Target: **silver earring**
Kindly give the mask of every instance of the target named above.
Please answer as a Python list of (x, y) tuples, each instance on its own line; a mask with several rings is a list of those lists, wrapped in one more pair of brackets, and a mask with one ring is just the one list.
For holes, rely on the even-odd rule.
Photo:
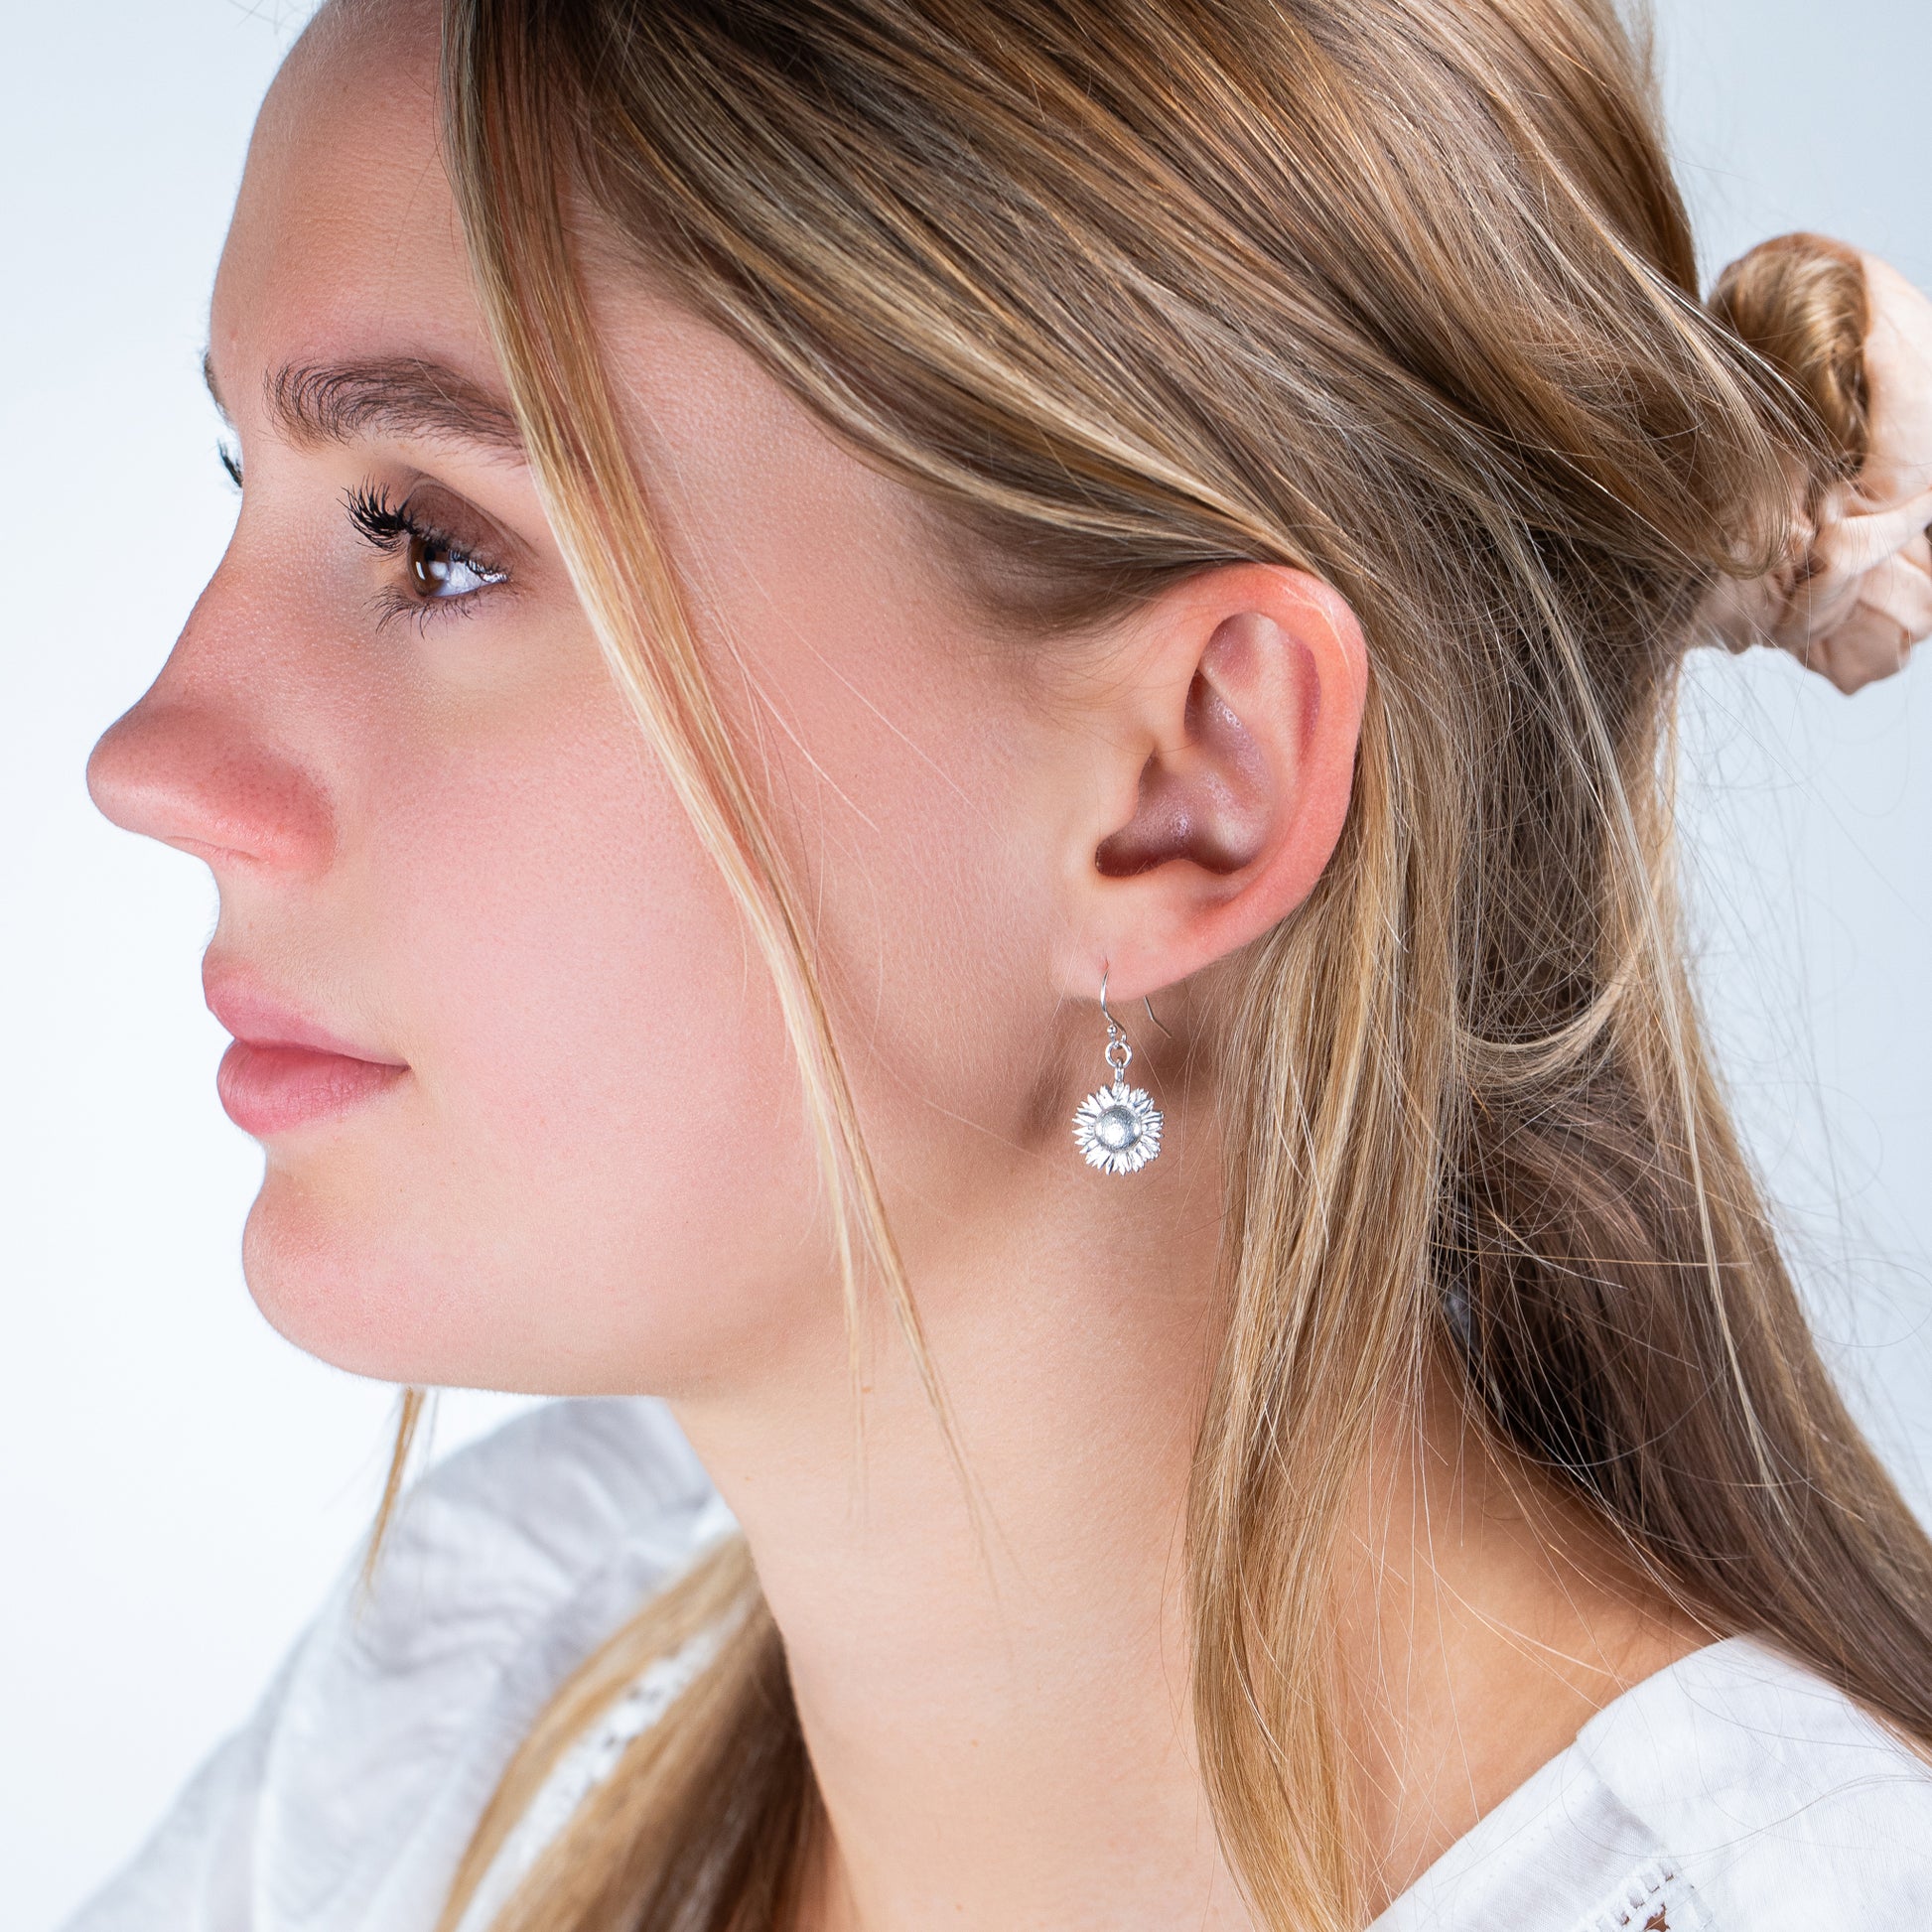
[(1164, 1120), (1147, 1090), (1128, 1087), (1126, 1073), (1135, 1053), (1108, 1008), (1106, 978), (1104, 973), (1100, 1004), (1109, 1030), (1105, 1057), (1113, 1076), (1111, 1085), (1098, 1089), (1084, 1099), (1073, 1117), (1074, 1139), (1089, 1166), (1116, 1175), (1136, 1173), (1160, 1156)]

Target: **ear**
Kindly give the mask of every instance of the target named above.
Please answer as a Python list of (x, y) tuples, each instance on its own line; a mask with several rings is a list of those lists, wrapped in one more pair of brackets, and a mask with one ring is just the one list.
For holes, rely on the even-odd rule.
[(1358, 621), (1339, 593), (1305, 571), (1260, 564), (1211, 568), (1164, 593), (1122, 627), (1120, 676), (1090, 688), (1087, 744), (1092, 751), (1070, 863), (1072, 897), (1063, 991), (1092, 998), (1106, 973), (1111, 997), (1129, 1001), (1177, 982), (1257, 939), (1306, 899), (1332, 854), (1346, 817), (1366, 688), (1366, 648)]

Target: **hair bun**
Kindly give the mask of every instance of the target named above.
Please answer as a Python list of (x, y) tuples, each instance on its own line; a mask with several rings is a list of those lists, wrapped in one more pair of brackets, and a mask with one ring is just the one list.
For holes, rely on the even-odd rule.
[(1806, 407), (1812, 435), (1794, 445), (1794, 494), (1785, 555), (1761, 580), (1726, 583), (1713, 601), (1711, 617), (1720, 639), (1734, 651), (1762, 641), (1788, 650), (1847, 693), (1901, 668), (1911, 647), (1932, 632), (1932, 303), (1884, 263), (1830, 238), (1800, 233), (1764, 243), (1725, 270), (1711, 301), (1712, 314), (1776, 370)]

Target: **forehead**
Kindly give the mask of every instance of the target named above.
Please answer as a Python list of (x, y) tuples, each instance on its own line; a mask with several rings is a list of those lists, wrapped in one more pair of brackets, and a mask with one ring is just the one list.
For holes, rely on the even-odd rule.
[(215, 285), (209, 332), (211, 363), (232, 406), (272, 367), (405, 357), (448, 363), (484, 381), (494, 368), (437, 140), (437, 28), (434, 8), (362, 2), (327, 7), (293, 52), (263, 103)]
[[(217, 280), (210, 322), (209, 375), (236, 425), (298, 444), (387, 434), (408, 441), (451, 431), (499, 455), (508, 444), (503, 379), (478, 296), (439, 144), (439, 9), (410, 0), (336, 0), (296, 49), (264, 103)], [(825, 547), (833, 518), (849, 518), (842, 542), (866, 541), (911, 565), (933, 553), (933, 525), (918, 499), (858, 459), (747, 351), (652, 284), (646, 270), (612, 253), (587, 276), (591, 318), (639, 461), (654, 479), (669, 540), (697, 544), (701, 529), (722, 545), (739, 525), (807, 551)]]

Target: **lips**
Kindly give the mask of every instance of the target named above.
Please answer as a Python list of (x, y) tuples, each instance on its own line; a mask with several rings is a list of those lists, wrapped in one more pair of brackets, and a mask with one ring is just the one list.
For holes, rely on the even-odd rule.
[(216, 1071), (217, 1094), (229, 1118), (248, 1135), (261, 1140), (345, 1114), (398, 1084), (409, 1070), (406, 1064), (341, 1037), (291, 1007), (285, 1006), (232, 976), (205, 971), (205, 988), (210, 1012), (234, 1037)]

